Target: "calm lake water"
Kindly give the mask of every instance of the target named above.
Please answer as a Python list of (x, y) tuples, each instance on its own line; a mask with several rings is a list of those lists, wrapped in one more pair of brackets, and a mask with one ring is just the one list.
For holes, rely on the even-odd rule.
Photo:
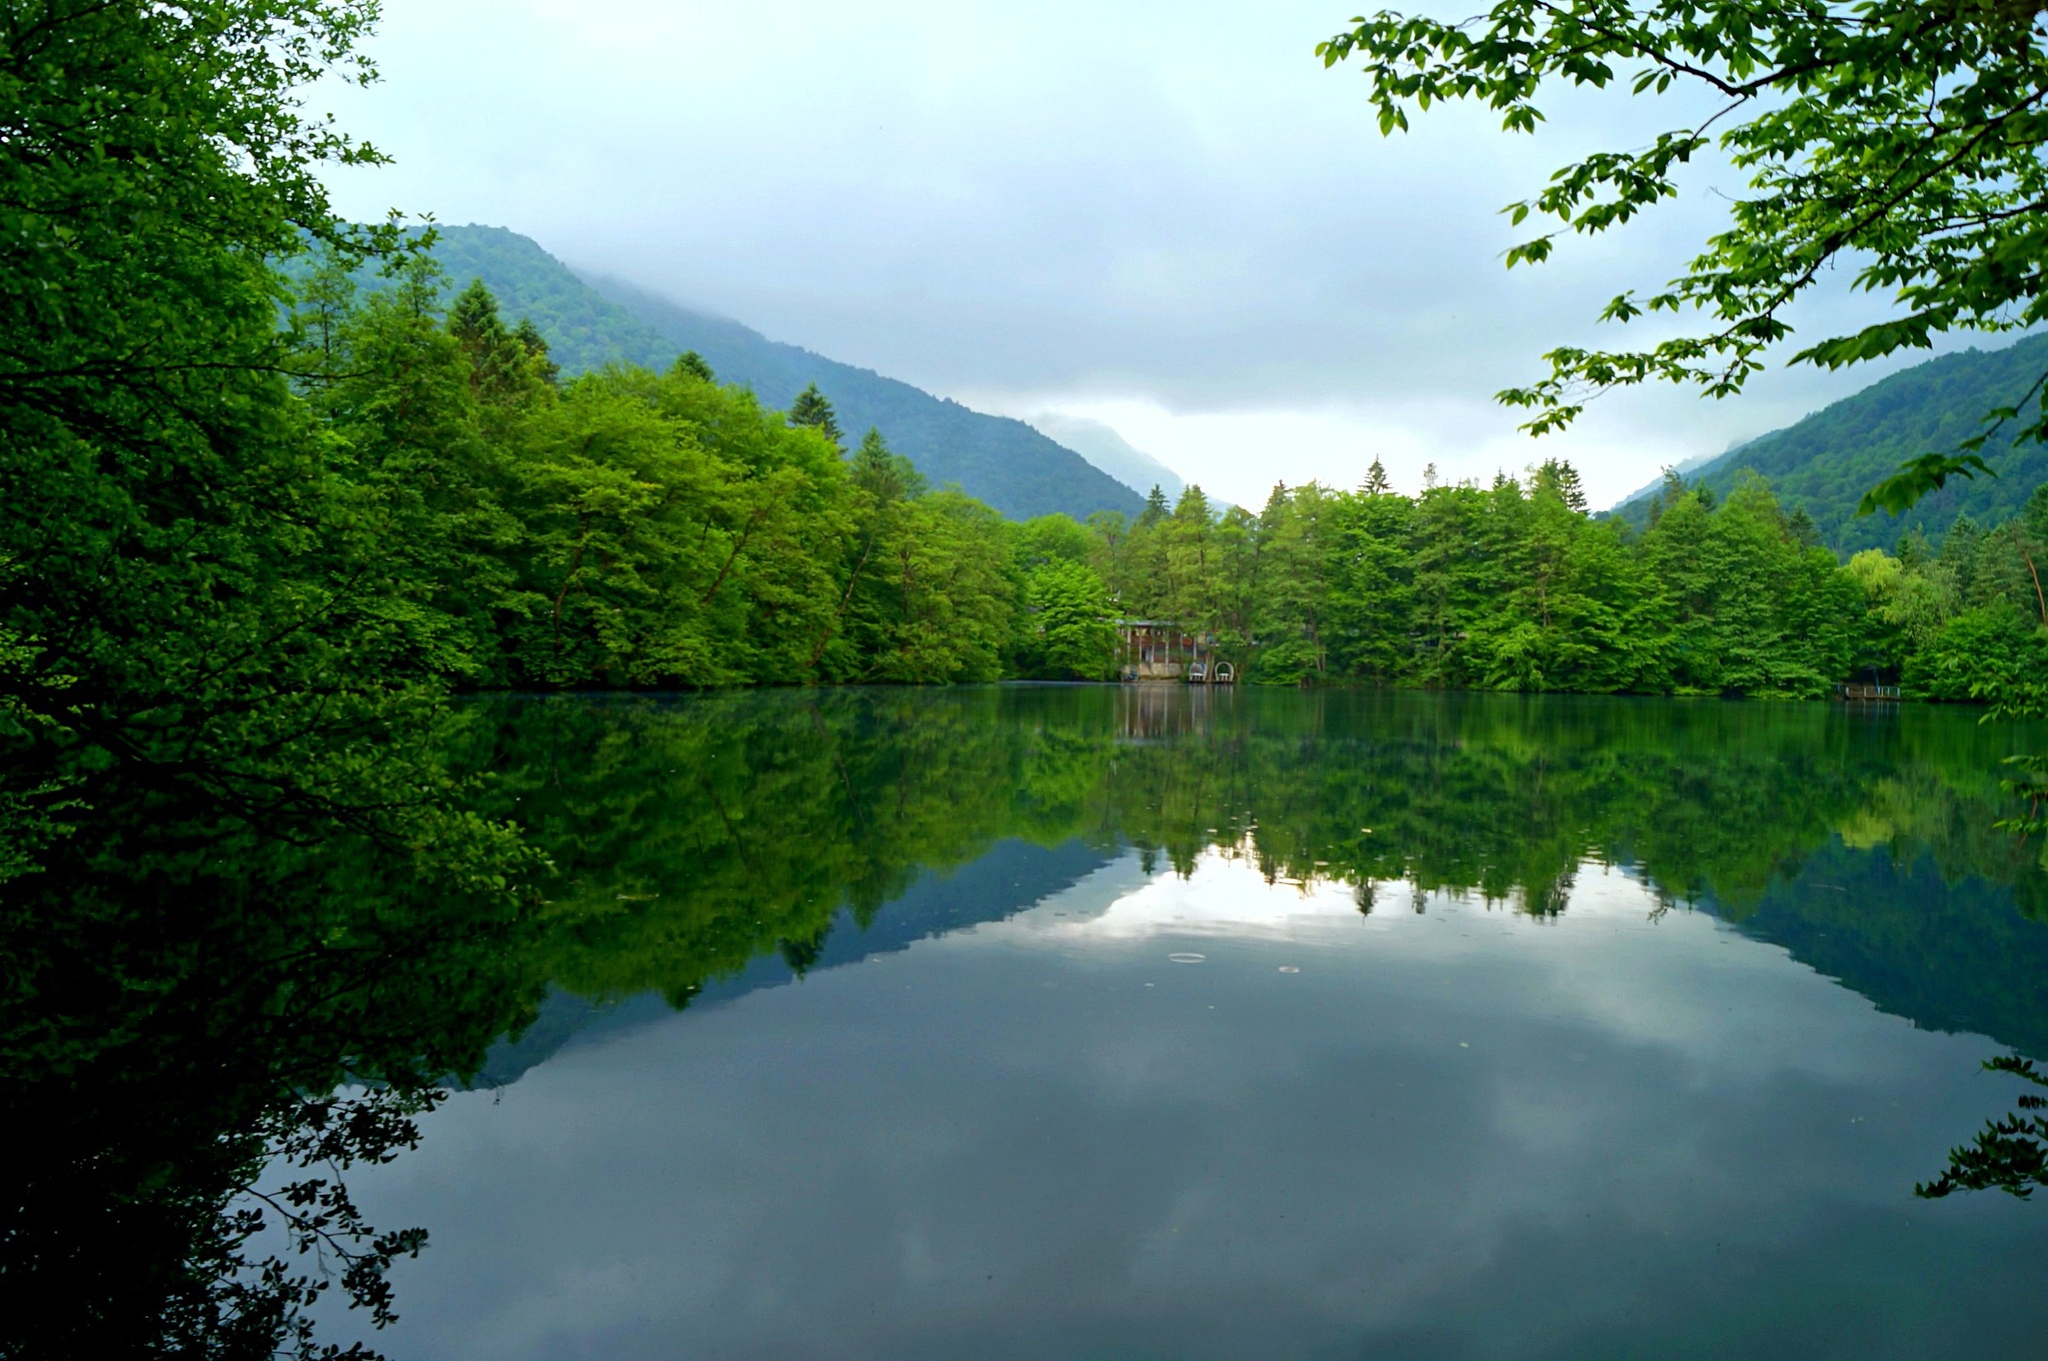
[(1974, 1357), (2038, 1352), (2048, 1318), (2048, 1206), (1993, 1192), (1914, 1197), (2023, 1086), (1980, 1065), (1998, 1053), (2048, 1054), (2048, 883), (2035, 848), (1997, 832), (1999, 757), (2048, 734), (1977, 725), (1976, 714), (1920, 708), (1076, 687), (501, 703), (486, 712), (505, 805), (539, 831), (563, 870), (565, 931), (547, 946), (548, 1000), (524, 1034), (500, 1042), (479, 1082), (426, 1120), (421, 1148), (352, 1182), (373, 1221), (427, 1226), (431, 1248), (395, 1272), (401, 1321), (374, 1341), (396, 1358), (1203, 1357)]

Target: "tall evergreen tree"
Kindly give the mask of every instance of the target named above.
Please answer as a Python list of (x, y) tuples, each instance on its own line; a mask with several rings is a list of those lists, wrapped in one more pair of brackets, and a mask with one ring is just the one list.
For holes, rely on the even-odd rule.
[(813, 381), (794, 400), (787, 415), (788, 424), (795, 427), (816, 429), (822, 433), (836, 446), (843, 446), (843, 436), (830, 403)]
[(890, 450), (877, 428), (870, 427), (852, 458), (852, 475), (855, 483), (882, 504), (913, 499), (924, 494), (927, 489), (926, 480), (909, 459)]
[(552, 359), (549, 345), (539, 329), (529, 318), (522, 318), (512, 334), (526, 353), (530, 372), (544, 384), (552, 386), (559, 384), (560, 366)]
[[(487, 401), (506, 401), (528, 393), (540, 375), (534, 351), (523, 336), (504, 325), (496, 298), (480, 279), (474, 280), (455, 300), (448, 311), (447, 328), (469, 360), (469, 379), (472, 390)], [(545, 361), (545, 347), (536, 328), (525, 327), (540, 347), (541, 358)]]

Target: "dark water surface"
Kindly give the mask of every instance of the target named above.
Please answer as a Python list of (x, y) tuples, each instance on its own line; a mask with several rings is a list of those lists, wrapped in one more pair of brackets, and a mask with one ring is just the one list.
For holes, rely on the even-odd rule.
[(1929, 1201), (1912, 1192), (2020, 1092), (1980, 1062), (2005, 1051), (2048, 1055), (2048, 886), (2035, 848), (1997, 832), (1999, 757), (2043, 734), (1979, 726), (1970, 712), (1702, 702), (1227, 692), (1158, 687), (784, 694), (657, 701), (531, 701), (480, 710), (510, 809), (539, 831), (562, 870), (561, 923), (529, 966), (550, 988), (536, 1020), (495, 1047), (479, 1083), (426, 1120), (420, 1149), (352, 1181), (372, 1221), (427, 1226), (432, 1246), (394, 1273), (402, 1321), (374, 1341), (394, 1358), (1203, 1357), (1973, 1357), (2036, 1354), (2048, 1325), (2048, 1206), (1983, 1192)]

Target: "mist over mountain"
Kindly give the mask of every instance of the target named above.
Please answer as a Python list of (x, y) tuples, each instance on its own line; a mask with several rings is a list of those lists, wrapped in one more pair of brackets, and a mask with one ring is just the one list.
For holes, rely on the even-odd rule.
[(1098, 468), (1141, 495), (1158, 485), (1170, 500), (1178, 498), (1187, 482), (1169, 466), (1125, 440), (1112, 426), (1087, 418), (1051, 412), (1030, 417), (1029, 424), (1066, 447), (1074, 450)]
[(579, 275), (530, 239), (504, 228), (471, 225), (440, 228), (435, 253), (458, 289), (479, 278), (494, 292), (508, 317), (529, 317), (545, 336), (556, 361), (570, 376), (618, 361), (663, 369), (685, 350), (697, 351), (723, 381), (747, 385), (769, 408), (784, 409), (808, 385), (815, 383), (833, 405), (850, 441), (872, 426), (936, 486), (955, 484), (1013, 520), (1060, 511), (1081, 519), (1100, 509), (1136, 515), (1143, 495), (1022, 421), (981, 413), (897, 380), (770, 339), (738, 322), (691, 309), (620, 279)]
[(806, 385), (815, 383), (832, 403), (850, 440), (871, 426), (879, 429), (895, 451), (908, 456), (935, 486), (953, 483), (1015, 520), (1061, 511), (1081, 520), (1099, 509), (1135, 515), (1142, 506), (1142, 496), (1072, 451), (1019, 420), (985, 414), (891, 378), (767, 338), (735, 321), (688, 308), (623, 280), (593, 275), (584, 282), (679, 348), (697, 351), (724, 381), (743, 383), (771, 407), (785, 408)]

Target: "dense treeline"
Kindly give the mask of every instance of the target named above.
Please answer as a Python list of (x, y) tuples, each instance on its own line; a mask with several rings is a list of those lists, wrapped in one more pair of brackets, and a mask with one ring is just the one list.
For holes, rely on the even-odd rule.
[(560, 385), (536, 330), (504, 323), (489, 292), (473, 286), (442, 313), (441, 279), (429, 258), (416, 256), (393, 285), (358, 298), (346, 269), (326, 268), (306, 285), (299, 322), (319, 363), (302, 382), (308, 400), (349, 452), (368, 495), (391, 516), (387, 548), (397, 569), (419, 583), (419, 605), (437, 616), (444, 664), (460, 681), (478, 687), (715, 686), (822, 681), (939, 682), (998, 677), (1022, 588), (1001, 517), (954, 490), (927, 491), (913, 468), (872, 435), (845, 459), (827, 407), (772, 413), (741, 388), (720, 386), (692, 355), (662, 374), (622, 366)]
[(1981, 699), (2039, 667), (2044, 610), (2031, 565), (2048, 530), (2048, 500), (1994, 531), (1959, 521), (1937, 554), (1919, 536), (1840, 565), (1802, 514), (1784, 512), (1760, 479), (1722, 496), (1674, 481), (1658, 496), (1647, 528), (1589, 516), (1573, 470), (1558, 461), (1490, 485), (1428, 485), (1417, 498), (1394, 494), (1377, 462), (1358, 491), (1278, 486), (1262, 511), (1216, 511), (1197, 487), (1169, 508), (1157, 493), (1134, 522), (1103, 513), (1084, 526), (1060, 515), (1015, 525), (954, 489), (933, 489), (872, 430), (849, 454), (830, 403), (813, 388), (779, 414), (688, 355), (663, 375), (623, 365), (561, 384), (532, 326), (507, 326), (487, 289), (473, 284), (442, 315), (440, 279), (422, 257), (391, 287), (357, 299), (345, 271), (323, 271), (306, 287), (301, 325), (319, 354), (308, 399), (404, 515), (392, 545), (422, 581), (454, 674), (477, 687), (647, 687), (1105, 677), (1115, 672), (1117, 615), (1176, 620), (1257, 681), (1550, 691), (1818, 696), (1845, 678), (1898, 682), (1932, 698)]
[(1258, 516), (1235, 508), (1218, 517), (1194, 488), (1170, 511), (1157, 498), (1127, 534), (1105, 525), (1093, 560), (1127, 608), (1184, 621), (1217, 636), (1222, 653), (1244, 659), (1254, 680), (1341, 680), (1412, 686), (1554, 691), (1817, 696), (1841, 680), (1905, 681), (1910, 691), (1945, 699), (1988, 699), (2048, 661), (2038, 630), (2048, 618), (2032, 570), (2048, 537), (2048, 493), (2037, 493), (2022, 517), (1988, 532), (1961, 520), (1936, 553), (1916, 534), (1894, 556), (1872, 549), (1841, 565), (1800, 512), (1785, 513), (1761, 479), (1744, 481), (1724, 498), (1672, 479), (1654, 501), (1647, 529), (1588, 515), (1572, 469), (1552, 461), (1523, 481), (1501, 476), (1491, 485), (1430, 485), (1415, 499), (1392, 494), (1377, 463), (1358, 492), (1278, 487)]

